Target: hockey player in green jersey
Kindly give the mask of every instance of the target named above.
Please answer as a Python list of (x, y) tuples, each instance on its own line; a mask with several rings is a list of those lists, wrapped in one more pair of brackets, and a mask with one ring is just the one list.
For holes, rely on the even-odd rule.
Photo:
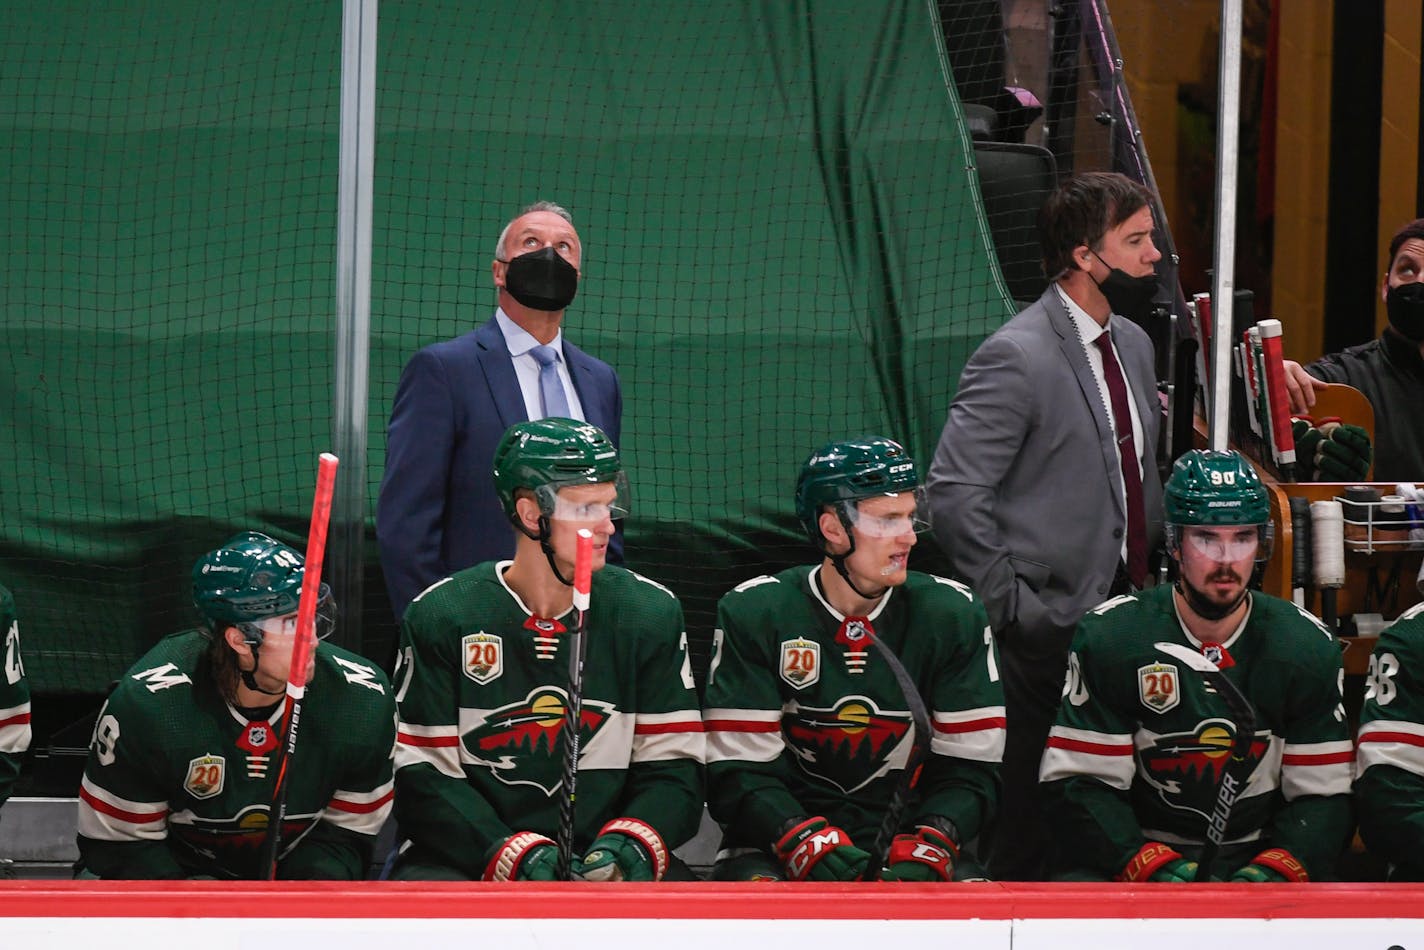
[(1389, 881), (1424, 881), (1424, 604), (1415, 604), (1380, 634), (1371, 657), (1357, 743), (1357, 776), (1354, 789), (1358, 807), (1360, 835), (1368, 849), (1388, 862)]
[[(810, 456), (802, 468), (796, 491), (796, 511), (821, 561), (748, 580), (720, 599), (704, 712), (708, 736), (709, 807), (725, 831), (713, 877), (724, 880), (767, 879), (947, 881), (963, 877), (972, 863), (959, 850), (975, 837), (995, 807), (1006, 716), (986, 610), (967, 586), (907, 569), (910, 551), (922, 529), (921, 483), (913, 461), (899, 444), (885, 438), (865, 437), (829, 443)], [(884, 657), (870, 646), (868, 632), (898, 656), (933, 722), (919, 783), (903, 814), (883, 868), (868, 868), (869, 855), (915, 738), (911, 702)]]
[[(1064, 880), (1193, 881), (1222, 778), (1241, 785), (1210, 875), (1246, 883), (1328, 879), (1351, 829), (1350, 790), (1353, 754), (1342, 699), (1343, 676), (1339, 644), (1315, 618), (1288, 602), (1247, 588), (1256, 562), (1268, 559), (1272, 537), (1267, 492), (1249, 463), (1236, 452), (1193, 450), (1177, 461), (1164, 492), (1168, 550), (1178, 564), (1178, 581), (1107, 601), (1089, 612), (1076, 629), (1058, 718), (1050, 733), (1039, 773), (1054, 814), (1053, 874)], [(1209, 687), (1205, 678), (1153, 645), (1163, 641), (1203, 653), (1242, 692), (1255, 711), (1255, 732), (1243, 760), (1233, 760), (1234, 720), (1224, 699)]]
[[(262, 856), (276, 780), (279, 742), (284, 738), (287, 684), (304, 570), (300, 553), (266, 535), (246, 531), (199, 559), (192, 570), (192, 596), (205, 627), (164, 638), (123, 676), (99, 715), (79, 792), (77, 876), (125, 879), (190, 878), (249, 879), (266, 877)], [(324, 642), (312, 654), (297, 750), (286, 778), (288, 789), (277, 876), (284, 879), (362, 879), (368, 875), (375, 838), (391, 809), (395, 702), (384, 673), (360, 656)], [(323, 583), (317, 619), (318, 637), (331, 631), (330, 591)]]
[(31, 737), (30, 703), (29, 690), (20, 653), (19, 631), (12, 596), (8, 590), (0, 585), (0, 807), (8, 799), (20, 768), (22, 754), (28, 749)]
[(396, 879), (554, 880), (556, 876), (565, 703), (574, 610), (572, 584), (577, 531), (593, 532), (593, 574), (587, 623), (572, 869), (574, 879), (647, 881), (688, 874), (671, 853), (695, 834), (702, 812), (701, 769), (704, 743), (680, 605), (669, 590), (625, 568), (603, 563), (615, 521), (628, 511), (626, 480), (616, 448), (598, 427), (558, 417), (514, 424), (501, 439), (494, 456), (494, 485), (517, 536), (513, 560), (479, 564), (439, 581), (416, 597), (403, 616), (397, 670), (399, 717), (396, 818), (405, 843), (392, 871)]

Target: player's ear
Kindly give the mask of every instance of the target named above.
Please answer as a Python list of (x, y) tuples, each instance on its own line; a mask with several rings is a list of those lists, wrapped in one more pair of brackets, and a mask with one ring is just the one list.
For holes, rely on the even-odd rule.
[(234, 626), (228, 625), (221, 630), (221, 637), (234, 652), (241, 656), (246, 656), (250, 654), (251, 648), (242, 633)]
[(536, 497), (526, 494), (516, 498), (515, 505), (521, 524), (530, 532), (537, 535), (539, 529), (540, 507)]
[(849, 541), (844, 527), (838, 513), (829, 507), (824, 507), (820, 514), (818, 524), (821, 533), (828, 543), (834, 546), (845, 546)]

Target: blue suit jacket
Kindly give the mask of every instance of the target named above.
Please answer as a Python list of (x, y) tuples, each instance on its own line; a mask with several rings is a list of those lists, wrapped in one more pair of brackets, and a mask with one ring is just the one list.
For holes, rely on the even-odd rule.
[[(515, 537), (494, 490), (491, 461), (499, 440), (510, 425), (527, 419), (523, 397), (503, 335), (493, 318), (473, 332), (419, 350), (402, 371), (388, 428), (386, 465), (377, 506), (376, 526), (382, 565), (392, 604), (399, 617), (413, 598), (431, 584), (456, 571), (489, 560), (512, 557)], [(617, 445), (621, 437), (621, 388), (613, 368), (563, 340), (563, 355), (587, 421), (601, 428)], [(614, 556), (622, 549), (615, 538)]]

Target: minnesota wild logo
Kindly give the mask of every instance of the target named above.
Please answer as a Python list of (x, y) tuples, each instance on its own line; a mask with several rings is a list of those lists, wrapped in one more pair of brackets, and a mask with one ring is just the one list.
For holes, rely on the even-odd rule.
[[(461, 737), (465, 748), (476, 764), (486, 766), (498, 780), (508, 785), (533, 785), (552, 797), (561, 785), (562, 749), (559, 737), (564, 724), (566, 693), (561, 688), (540, 685), (531, 691), (524, 699), (490, 711)], [(607, 722), (613, 710), (612, 704), (585, 698), (581, 706), (580, 743), (585, 750)]]
[[(1206, 820), (1212, 810), (1221, 774), (1232, 760), (1231, 751), (1235, 728), (1228, 720), (1214, 718), (1201, 721), (1192, 732), (1159, 736), (1151, 745), (1139, 751), (1142, 778), (1155, 790), (1162, 801), (1171, 808), (1190, 812)], [(1253, 738), (1247, 753), (1250, 765), (1234, 773), (1237, 777), (1253, 775), (1268, 750), (1267, 733), (1259, 732)]]
[(839, 701), (834, 708), (799, 707), (783, 716), (783, 733), (802, 770), (809, 775), (831, 784), (846, 794), (853, 793), (889, 771), (891, 756), (911, 727), (909, 713), (902, 711), (882, 711), (873, 700), (863, 696), (850, 696)]

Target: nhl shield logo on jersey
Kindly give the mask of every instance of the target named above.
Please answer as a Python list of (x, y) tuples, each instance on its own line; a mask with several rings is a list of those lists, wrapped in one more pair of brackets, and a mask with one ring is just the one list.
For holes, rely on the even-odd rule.
[(911, 728), (909, 712), (883, 711), (867, 696), (849, 696), (830, 709), (801, 706), (783, 715), (783, 733), (803, 772), (831, 784), (847, 795), (853, 793), (890, 770), (892, 756)]
[(224, 757), (207, 754), (190, 759), (184, 786), (185, 790), (194, 798), (201, 800), (211, 798), (221, 793), (224, 786), (226, 770)]
[(480, 685), (485, 685), (499, 677), (503, 671), (503, 653), (502, 638), (496, 635), (491, 635), (482, 631), (462, 637), (462, 648), (464, 659), (464, 674)]
[[(485, 713), (462, 737), (462, 743), (476, 764), (489, 768), (497, 779), (507, 785), (533, 785), (551, 796), (560, 788), (562, 778), (562, 744), (559, 739), (565, 716), (565, 693), (550, 685), (533, 689), (525, 699)], [(580, 728), (580, 747), (587, 752), (615, 710), (611, 704), (585, 697), (581, 705)]]
[(1178, 670), (1173, 664), (1153, 663), (1138, 668), (1139, 697), (1145, 706), (1157, 713), (1163, 713), (1177, 706), (1180, 701)]
[(799, 638), (781, 642), (780, 677), (795, 689), (801, 689), (816, 683), (820, 679), (821, 659), (821, 651), (820, 644), (808, 639)]

